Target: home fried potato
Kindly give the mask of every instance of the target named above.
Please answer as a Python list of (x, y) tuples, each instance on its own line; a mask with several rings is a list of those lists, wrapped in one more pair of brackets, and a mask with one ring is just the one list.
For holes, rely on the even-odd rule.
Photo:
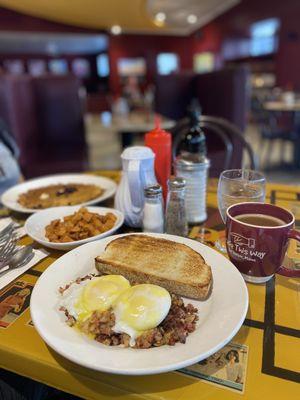
[(64, 217), (63, 220), (57, 219), (52, 221), (45, 229), (45, 236), (50, 242), (63, 243), (75, 241), (84, 239), (101, 234), (111, 229), (115, 224), (117, 218), (113, 213), (109, 213), (102, 215), (95, 213), (89, 212), (85, 207), (81, 207), (78, 211), (71, 215)]

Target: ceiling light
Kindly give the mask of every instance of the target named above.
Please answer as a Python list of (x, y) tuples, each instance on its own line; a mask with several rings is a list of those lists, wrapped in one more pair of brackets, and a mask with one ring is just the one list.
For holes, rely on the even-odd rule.
[(163, 23), (166, 19), (166, 14), (163, 12), (158, 12), (155, 16), (155, 20), (160, 23)]
[(189, 24), (194, 24), (196, 23), (198, 19), (196, 15), (194, 14), (190, 14), (189, 16), (188, 14), (187, 21)]
[(118, 25), (113, 25), (111, 28), (111, 32), (113, 35), (117, 35), (121, 34), (122, 30), (122, 28)]

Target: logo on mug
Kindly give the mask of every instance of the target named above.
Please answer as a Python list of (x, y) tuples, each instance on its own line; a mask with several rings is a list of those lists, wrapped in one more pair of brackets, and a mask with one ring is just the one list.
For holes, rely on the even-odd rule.
[(258, 260), (262, 260), (267, 252), (260, 252), (255, 250), (256, 244), (255, 239), (246, 237), (234, 232), (230, 232), (229, 237), (227, 243), (229, 252), (232, 257), (238, 260), (245, 260), (255, 262)]
[(250, 248), (255, 248), (255, 240), (251, 238), (247, 238), (239, 234), (231, 232), (230, 235), (231, 242), (238, 245), (243, 245)]

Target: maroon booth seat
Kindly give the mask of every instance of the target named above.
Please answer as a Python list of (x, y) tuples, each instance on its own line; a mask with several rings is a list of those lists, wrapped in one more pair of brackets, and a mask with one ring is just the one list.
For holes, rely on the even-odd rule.
[(20, 163), (22, 171), (26, 178), (48, 174), (81, 171), (87, 168), (87, 155), (84, 131), (83, 112), (79, 96), (79, 81), (73, 76), (56, 76), (50, 75), (40, 77), (1, 75), (0, 80), (0, 92), (6, 100), (0, 102), (0, 116), (7, 124), (15, 137), (20, 149)]

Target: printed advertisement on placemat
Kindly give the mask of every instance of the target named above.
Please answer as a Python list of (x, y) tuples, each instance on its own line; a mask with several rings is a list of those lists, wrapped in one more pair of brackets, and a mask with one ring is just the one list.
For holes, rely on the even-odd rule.
[(248, 348), (246, 345), (242, 345), (235, 343), (230, 343), (208, 358), (198, 363), (186, 368), (181, 369), (178, 372), (203, 380), (213, 384), (231, 389), (240, 393), (244, 393), (248, 358)]
[(0, 291), (0, 328), (8, 328), (12, 323), (16, 321), (23, 312), (29, 307), (30, 299), (30, 295), (33, 289), (33, 285), (25, 281), (20, 280), (9, 286), (4, 290)]

